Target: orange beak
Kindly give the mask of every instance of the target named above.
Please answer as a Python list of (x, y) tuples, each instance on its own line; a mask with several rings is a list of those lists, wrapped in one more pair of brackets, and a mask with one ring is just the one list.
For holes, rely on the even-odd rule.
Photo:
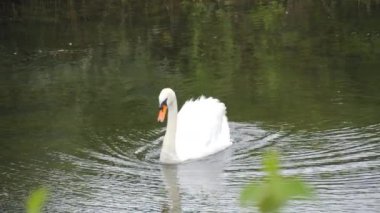
[(162, 107), (159, 112), (157, 120), (159, 122), (163, 122), (165, 118), (167, 110), (167, 105), (162, 105)]

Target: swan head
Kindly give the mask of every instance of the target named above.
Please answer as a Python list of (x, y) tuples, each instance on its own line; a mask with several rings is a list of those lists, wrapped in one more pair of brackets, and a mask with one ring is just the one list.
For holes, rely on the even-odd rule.
[(172, 107), (176, 102), (176, 97), (175, 93), (172, 89), (168, 88), (164, 88), (160, 93), (159, 98), (159, 107), (160, 111), (159, 112), (158, 119), (156, 119), (160, 122), (163, 122), (165, 118), (167, 110), (167, 109)]

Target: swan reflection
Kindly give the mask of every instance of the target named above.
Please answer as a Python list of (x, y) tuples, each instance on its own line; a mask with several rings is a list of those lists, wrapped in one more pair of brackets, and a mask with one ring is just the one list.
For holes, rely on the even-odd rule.
[[(222, 185), (223, 172), (227, 165), (231, 155), (232, 149), (228, 149), (204, 159), (199, 160), (176, 165), (162, 165), (161, 169), (163, 174), (163, 178), (170, 202), (169, 212), (180, 212), (195, 209), (187, 209), (198, 205), (192, 205), (192, 203), (207, 202), (212, 200), (213, 201), (208, 203), (214, 203), (226, 192), (226, 188)], [(210, 206), (210, 208), (217, 208), (217, 206)], [(183, 203), (185, 201), (188, 203)]]

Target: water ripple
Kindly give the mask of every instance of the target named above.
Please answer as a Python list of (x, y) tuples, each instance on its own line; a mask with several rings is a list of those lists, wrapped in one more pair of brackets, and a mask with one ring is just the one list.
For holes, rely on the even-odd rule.
[[(186, 211), (212, 211), (229, 212), (244, 211), (237, 202), (241, 188), (247, 183), (253, 180), (259, 180), (264, 174), (261, 169), (261, 156), (266, 149), (277, 149), (281, 152), (282, 172), (286, 175), (295, 175), (300, 176), (315, 188), (317, 196), (313, 202), (290, 205), (291, 210), (306, 210), (310, 212), (329, 211), (346, 208), (355, 211), (363, 208), (370, 212), (380, 206), (370, 201), (380, 196), (378, 184), (380, 180), (380, 155), (379, 151), (380, 125), (376, 124), (364, 127), (351, 127), (314, 132), (300, 131), (274, 131), (263, 129), (257, 124), (230, 122), (233, 146), (225, 151), (201, 160), (174, 166), (162, 166), (158, 160), (164, 129), (122, 132), (118, 131), (106, 137), (94, 133), (90, 138), (95, 144), (103, 144), (99, 147), (83, 149), (76, 155), (59, 154), (60, 160), (75, 165), (71, 177), (61, 171), (55, 171), (54, 179), (60, 180), (58, 186), (68, 201), (63, 202), (58, 195), (54, 203), (64, 202), (67, 209), (80, 209), (84, 211), (101, 211), (105, 212), (124, 211), (166, 211), (170, 209)], [(54, 204), (51, 209), (59, 208)]]

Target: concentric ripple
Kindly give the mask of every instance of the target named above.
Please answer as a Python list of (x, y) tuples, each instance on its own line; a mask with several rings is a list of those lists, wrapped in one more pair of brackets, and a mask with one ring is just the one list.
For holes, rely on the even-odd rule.
[(195, 212), (243, 212), (249, 210), (240, 207), (238, 200), (240, 191), (244, 185), (253, 180), (258, 180), (263, 174), (261, 170), (261, 156), (266, 149), (276, 149), (281, 153), (282, 171), (285, 175), (298, 175), (314, 187), (316, 196), (310, 200), (293, 202), (287, 207), (286, 212), (376, 212), (380, 206), (376, 202), (380, 197), (380, 155), (379, 150), (380, 128), (378, 124), (364, 127), (335, 129), (316, 132), (292, 132), (267, 130), (255, 124), (230, 122), (230, 126), (234, 145), (222, 152), (204, 159), (177, 165), (161, 165), (158, 160), (164, 129), (158, 129), (141, 132), (137, 131), (125, 133), (115, 131), (115, 135), (104, 137), (94, 134), (89, 138), (103, 144), (101, 148), (80, 150), (76, 156), (60, 154), (60, 159), (73, 165), (72, 169), (56, 171), (49, 181), (56, 188), (53, 201), (49, 203), (49, 209), (53, 211), (67, 210), (89, 212), (142, 211), (149, 212), (171, 211)]

